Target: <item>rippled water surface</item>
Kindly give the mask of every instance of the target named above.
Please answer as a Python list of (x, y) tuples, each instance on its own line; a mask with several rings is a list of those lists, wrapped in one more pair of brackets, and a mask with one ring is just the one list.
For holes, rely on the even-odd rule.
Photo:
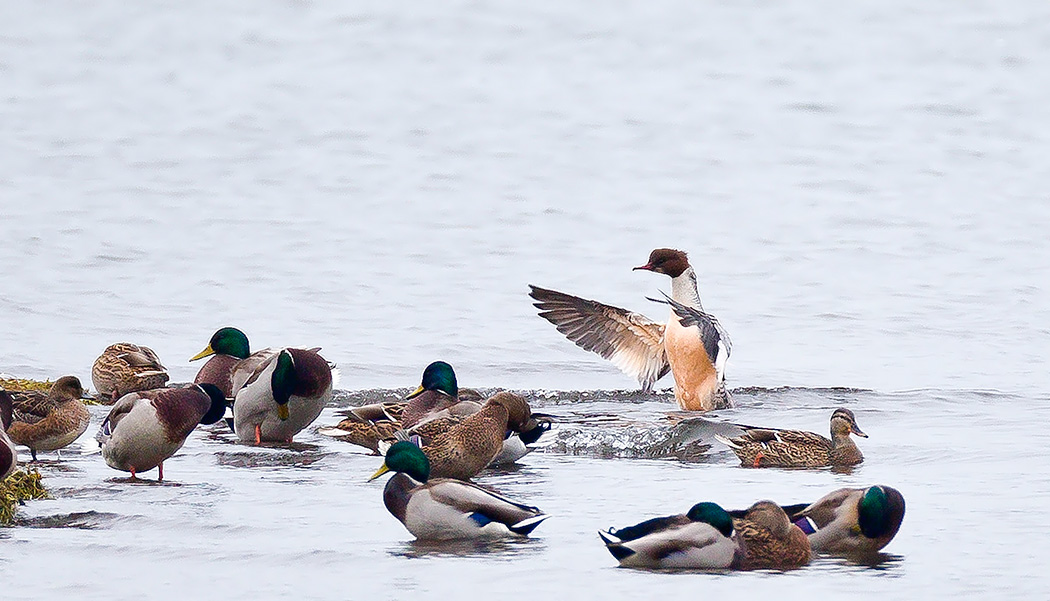
[[(39, 378), (76, 374), (87, 382), (93, 358), (110, 342), (130, 340), (156, 348), (177, 381), (191, 380), (198, 366), (187, 362), (219, 325), (239, 325), (257, 346), (314, 345), (341, 368), (343, 394), (318, 422), (335, 422), (338, 410), (415, 384), (428, 361), (447, 359), (467, 386), (517, 388), (559, 419), (554, 431), (518, 468), (480, 478), (555, 515), (527, 541), (480, 548), (419, 547), (380, 504), (380, 483), (364, 484), (378, 461), (307, 431), (292, 448), (246, 448), (220, 430), (196, 432), (168, 468), (171, 485), (127, 484), (96, 456), (69, 452), (40, 466), (57, 498), (26, 505), (21, 525), (0, 531), (0, 574), (25, 599), (207, 596), (333, 598), (475, 595), (496, 590), (603, 595), (774, 594), (786, 596), (1048, 595), (1039, 525), (1047, 522), (1050, 282), (1050, 138), (1050, 7), (1038, 2), (903, 3), (538, 2), (519, 4), (485, 1), (452, 3), (235, 4), (9, 3), (0, 20), (0, 294), (0, 372)], [(698, 272), (704, 302), (734, 338), (728, 373), (739, 406), (711, 418), (823, 431), (834, 406), (852, 407), (866, 432), (864, 465), (850, 474), (742, 469), (724, 448), (705, 443), (706, 427), (673, 411), (668, 395), (641, 397), (612, 365), (575, 347), (534, 314), (526, 284), (549, 286), (664, 318), (665, 311), (644, 299), (670, 287), (663, 276), (629, 271), (659, 245), (687, 249)], [(791, 574), (659, 574), (615, 569), (594, 530), (684, 509), (702, 498), (741, 508), (758, 498), (809, 501), (839, 486), (878, 483), (899, 487), (909, 502), (904, 527), (875, 567), (827, 559)]]

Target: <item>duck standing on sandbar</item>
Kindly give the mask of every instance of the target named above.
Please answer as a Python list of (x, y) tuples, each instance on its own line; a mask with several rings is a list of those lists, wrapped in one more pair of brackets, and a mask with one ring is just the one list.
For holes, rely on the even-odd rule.
[(64, 376), (57, 380), (46, 395), (37, 391), (29, 391), (13, 393), (14, 409), (13, 422), (7, 431), (12, 441), (30, 448), (33, 462), (37, 460), (37, 451), (57, 451), (71, 444), (85, 432), (90, 422), (90, 413), (80, 398), (88, 398), (79, 379), (74, 376)]

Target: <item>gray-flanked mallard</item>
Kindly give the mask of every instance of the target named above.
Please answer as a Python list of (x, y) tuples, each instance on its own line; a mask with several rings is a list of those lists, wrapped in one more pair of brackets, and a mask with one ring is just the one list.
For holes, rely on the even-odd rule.
[(451, 365), (443, 361), (435, 361), (425, 368), (420, 385), (401, 402), (378, 403), (350, 409), (347, 417), (335, 426), (319, 429), (319, 433), (370, 449), (375, 454), (380, 454), (379, 441), (390, 438), (399, 430), (412, 427), (429, 415), (458, 404), (460, 392), (455, 373)]
[(791, 518), (807, 533), (814, 552), (845, 555), (862, 555), (875, 553), (887, 545), (899, 531), (905, 512), (905, 501), (900, 492), (890, 486), (877, 485), (864, 488), (843, 488), (830, 493), (812, 504), (801, 504), (783, 507)]
[(125, 342), (109, 345), (95, 361), (92, 368), (92, 380), (99, 397), (108, 397), (114, 402), (122, 396), (131, 392), (160, 388), (166, 385), (169, 378), (166, 368), (161, 364), (156, 353), (148, 347)]
[(217, 387), (206, 383), (182, 388), (164, 388), (130, 393), (121, 397), (110, 411), (96, 436), (106, 463), (114, 469), (130, 472), (133, 479), (139, 473), (158, 468), (158, 481), (163, 480), (163, 462), (181, 448), (189, 435), (198, 424), (213, 424), (223, 417), (226, 407), (226, 398)]
[(765, 500), (754, 503), (748, 510), (729, 512), (734, 517), (733, 524), (745, 553), (737, 556), (732, 567), (736, 569), (788, 569), (800, 567), (808, 564), (812, 556), (811, 545), (806, 535), (799, 527), (792, 523), (784, 510), (772, 501)]
[(13, 443), (7, 435), (6, 430), (12, 422), (13, 416), (13, 399), (10, 393), (4, 390), (0, 389), (0, 483), (16, 470), (18, 461), (17, 452)]
[(710, 502), (703, 502), (695, 505), (685, 514), (650, 519), (630, 527), (599, 531), (599, 535), (612, 555), (625, 567), (650, 568), (723, 569), (731, 567), (735, 558), (743, 554), (734, 531), (732, 518), (721, 506)]
[(234, 394), (232, 377), (235, 370), (240, 361), (248, 358), (251, 354), (248, 339), (241, 330), (231, 327), (222, 327), (214, 333), (205, 349), (190, 359), (191, 362), (207, 357), (212, 356), (201, 368), (195, 378), (194, 383), (210, 383), (216, 386), (229, 398), (233, 398)]
[(331, 399), (334, 382), (332, 366), (314, 349), (285, 348), (276, 351), (270, 350), (257, 352), (239, 362), (232, 376), (235, 399), (233, 408), (235, 433), (242, 442), (254, 441), (257, 445), (264, 441), (291, 442), (293, 436), (313, 422)]
[(551, 322), (564, 335), (583, 349), (594, 352), (609, 360), (626, 374), (637, 379), (644, 391), (650, 391), (657, 380), (671, 372), (675, 380), (675, 398), (682, 410), (703, 411), (733, 406), (725, 387), (725, 366), (731, 350), (729, 337), (717, 320), (703, 309), (697, 287), (697, 276), (685, 253), (677, 249), (660, 248), (652, 251), (646, 264), (633, 269), (663, 274), (671, 277), (672, 293), (669, 301), (672, 306), (667, 324), (655, 322), (641, 314), (552, 290), (531, 286), (530, 295), (543, 318)]
[(383, 493), (384, 503), (390, 513), (400, 521), (419, 540), (442, 540), (496, 538), (514, 535), (527, 536), (547, 517), (538, 508), (518, 503), (485, 488), (459, 480), (440, 478), (431, 479), (430, 463), (422, 451), (412, 443), (403, 441), (393, 444), (387, 451), (384, 463), (369, 480), (373, 480), (389, 471), (397, 472), (385, 485)]
[(13, 421), (7, 431), (12, 441), (30, 448), (32, 459), (37, 461), (37, 451), (52, 451), (61, 449), (69, 445), (85, 432), (90, 422), (90, 413), (80, 398), (87, 398), (79, 379), (74, 376), (63, 376), (55, 382), (47, 394), (35, 390), (13, 393)]
[(431, 464), (432, 473), (437, 477), (468, 480), (490, 464), (503, 449), (508, 432), (541, 432), (550, 427), (547, 421), (546, 427), (532, 416), (531, 409), (525, 399), (515, 394), (503, 391), (488, 399), (479, 411), (463, 419), (448, 417), (425, 421), (404, 432), (421, 437), (422, 447)]
[(863, 455), (850, 437), (850, 433), (867, 438), (857, 425), (853, 412), (840, 407), (833, 412), (830, 422), (831, 440), (813, 432), (742, 426), (743, 434), (733, 437), (715, 435), (716, 439), (725, 444), (740, 458), (742, 465), (753, 467), (802, 467), (851, 466), (863, 462)]

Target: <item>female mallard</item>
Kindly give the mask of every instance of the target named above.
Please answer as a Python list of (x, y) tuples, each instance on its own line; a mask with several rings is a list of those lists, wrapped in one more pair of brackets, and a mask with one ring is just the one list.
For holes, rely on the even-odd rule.
[(92, 380), (99, 397), (110, 397), (114, 403), (123, 395), (133, 392), (164, 387), (169, 378), (166, 368), (161, 364), (155, 352), (147, 347), (123, 342), (109, 345), (95, 361), (92, 368)]
[(0, 482), (7, 478), (14, 471), (17, 466), (17, 453), (15, 446), (6, 433), (6, 429), (11, 425), (13, 416), (13, 400), (11, 394), (4, 390), (0, 390)]
[(235, 433), (241, 441), (255, 441), (257, 445), (263, 441), (290, 442), (295, 435), (315, 420), (332, 397), (333, 375), (331, 365), (313, 349), (284, 348), (278, 351), (260, 351), (239, 362), (232, 376), (233, 388), (236, 392), (233, 410)]
[(544, 431), (544, 427), (533, 418), (528, 404), (521, 396), (503, 391), (488, 399), (479, 411), (463, 419), (448, 417), (423, 422), (405, 432), (417, 435), (422, 439), (422, 447), (432, 466), (432, 473), (438, 477), (468, 480), (490, 464), (503, 449), (507, 432)]
[(226, 406), (226, 398), (217, 387), (206, 383), (182, 388), (166, 388), (134, 392), (121, 397), (109, 412), (96, 437), (107, 465), (115, 469), (130, 472), (133, 479), (137, 474), (158, 467), (158, 481), (163, 480), (163, 461), (178, 451), (197, 424), (213, 424), (223, 417)]
[(734, 517), (733, 524), (745, 553), (738, 555), (732, 566), (737, 569), (786, 569), (800, 567), (809, 563), (812, 555), (811, 545), (805, 533), (797, 526), (790, 521), (785, 511), (773, 501), (758, 501), (747, 510), (731, 512)]
[(85, 397), (85, 392), (79, 379), (74, 376), (64, 376), (57, 380), (46, 395), (37, 391), (20, 392), (14, 395), (14, 419), (7, 433), (14, 442), (30, 448), (33, 462), (37, 460), (37, 451), (50, 451), (62, 449), (80, 437), (86, 430), (90, 422), (90, 413), (84, 404), (80, 399)]
[(850, 437), (851, 433), (867, 438), (866, 434), (857, 426), (853, 412), (840, 407), (833, 412), (830, 423), (831, 440), (812, 432), (743, 426), (743, 435), (729, 438), (716, 434), (715, 438), (728, 446), (740, 458), (742, 465), (754, 467), (804, 467), (851, 466), (863, 462), (863, 454)]
[(458, 402), (459, 390), (455, 373), (451, 365), (442, 361), (436, 361), (427, 366), (423, 374), (421, 383), (417, 389), (406, 397), (404, 402), (379, 403), (352, 408), (345, 419), (333, 427), (318, 429), (319, 433), (370, 449), (376, 455), (380, 454), (379, 441), (390, 438), (399, 430), (412, 427), (431, 413), (453, 406)]
[(877, 485), (866, 488), (843, 488), (830, 493), (814, 503), (789, 506), (783, 508), (809, 537), (814, 552), (847, 555), (861, 555), (875, 553), (887, 545), (899, 531), (905, 512), (905, 501), (900, 492), (890, 486)]
[(249, 342), (245, 334), (237, 328), (229, 327), (223, 327), (214, 333), (205, 349), (190, 359), (191, 362), (205, 357), (212, 356), (201, 368), (193, 383), (210, 383), (218, 387), (227, 398), (233, 398), (235, 392), (232, 379), (233, 373), (239, 362), (250, 357)]
[(721, 506), (710, 502), (703, 502), (695, 505), (685, 514), (650, 519), (633, 526), (605, 531), (599, 531), (599, 535), (612, 555), (625, 567), (652, 568), (720, 569), (729, 568), (735, 559), (743, 553), (734, 534), (732, 518)]
[(385, 485), (383, 495), (385, 507), (419, 540), (438, 540), (495, 538), (513, 535), (526, 536), (548, 517), (537, 508), (515, 502), (479, 486), (458, 480), (439, 478), (431, 479), (430, 463), (422, 451), (412, 443), (403, 441), (393, 444), (387, 451), (384, 463), (369, 480), (373, 480), (389, 471), (397, 472)]

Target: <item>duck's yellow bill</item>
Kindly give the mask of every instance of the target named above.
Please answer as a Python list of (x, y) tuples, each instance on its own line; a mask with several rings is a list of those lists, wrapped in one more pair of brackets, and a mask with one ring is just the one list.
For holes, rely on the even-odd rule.
[(425, 390), (421, 384), (417, 389), (406, 397), (406, 400), (411, 399), (423, 393)]
[(390, 471), (389, 467), (384, 463), (367, 481), (371, 481), (377, 478)]
[(215, 352), (209, 343), (209, 345), (206, 348), (194, 356), (189, 359), (189, 361), (193, 361), (215, 354)]
[(283, 422), (289, 418), (289, 409), (287, 404), (278, 404), (278, 416)]

